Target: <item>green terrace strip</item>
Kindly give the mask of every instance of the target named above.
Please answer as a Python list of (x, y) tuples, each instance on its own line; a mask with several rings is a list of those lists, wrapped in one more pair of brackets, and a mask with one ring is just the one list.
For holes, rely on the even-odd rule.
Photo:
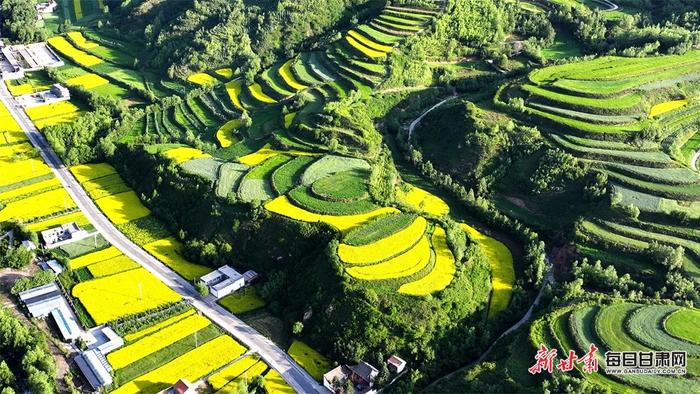
[(266, 160), (261, 164), (248, 171), (241, 181), (238, 190), (238, 196), (244, 201), (254, 201), (252, 200), (265, 201), (276, 196), (271, 184), (271, 175), (276, 169), (293, 158), (285, 155), (276, 155)]
[(633, 93), (607, 98), (599, 98), (583, 97), (566, 94), (529, 84), (525, 84), (520, 87), (531, 94), (531, 99), (534, 98), (544, 101), (551, 105), (563, 105), (572, 109), (587, 110), (593, 112), (614, 113), (639, 111), (642, 100), (642, 95), (638, 93)]
[(272, 185), (275, 191), (279, 194), (285, 194), (292, 190), (295, 186), (300, 183), (302, 175), (308, 166), (316, 160), (316, 158), (311, 156), (299, 156), (281, 166), (274, 171), (272, 175)]
[[(682, 308), (672, 305), (649, 305), (640, 308), (634, 311), (628, 320), (628, 326), (630, 335), (638, 341), (651, 348), (660, 350), (671, 351), (676, 351), (680, 349), (687, 352), (689, 357), (700, 358), (700, 345), (678, 339), (670, 335), (663, 330), (663, 323), (668, 316)], [(692, 360), (696, 367), (700, 366), (699, 360)]]
[(224, 163), (219, 168), (218, 180), (216, 187), (216, 194), (221, 197), (226, 197), (231, 193), (235, 192), (238, 188), (240, 181), (248, 170), (250, 168), (244, 164), (234, 163)]
[(673, 312), (667, 316), (663, 323), (664, 330), (675, 337), (682, 340), (691, 342), (697, 345), (700, 345), (700, 332), (697, 328), (697, 322), (700, 317), (700, 310), (683, 308)]
[(348, 171), (340, 172), (316, 181), (312, 186), (313, 194), (323, 199), (332, 201), (347, 202), (365, 199), (369, 196), (368, 191), (368, 187), (366, 179), (369, 177), (369, 172), (365, 171), (356, 170), (354, 171)]
[(388, 237), (405, 229), (416, 219), (416, 215), (405, 213), (399, 213), (382, 216), (352, 230), (344, 237), (343, 242), (349, 245), (357, 246), (369, 244)]
[(338, 216), (343, 215), (352, 215), (366, 213), (374, 210), (380, 207), (366, 199), (362, 199), (344, 202), (324, 199), (314, 195), (310, 187), (304, 186), (300, 186), (293, 189), (288, 195), (291, 200), (296, 205), (309, 211), (321, 214)]
[(632, 151), (607, 149), (590, 147), (578, 145), (576, 143), (569, 141), (568, 136), (562, 136), (552, 133), (549, 137), (565, 149), (577, 155), (588, 158), (606, 161), (613, 161), (617, 160), (632, 164), (658, 168), (663, 168), (673, 166), (673, 162), (669, 156), (662, 152), (643, 152), (638, 152)]

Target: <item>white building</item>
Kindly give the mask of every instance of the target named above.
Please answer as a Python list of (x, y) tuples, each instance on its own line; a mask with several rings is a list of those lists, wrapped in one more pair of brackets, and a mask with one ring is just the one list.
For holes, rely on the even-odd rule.
[[(53, 0), (49, 2), (36, 3), (36, 10), (38, 14), (47, 14), (53, 13), (56, 9), (58, 5), (56, 1)], [(41, 19), (41, 15), (37, 16)]]
[(111, 384), (113, 381), (112, 377), (110, 373), (112, 369), (103, 354), (97, 349), (91, 349), (79, 353), (74, 359), (77, 365), (93, 389), (97, 391), (103, 386)]
[(58, 227), (47, 230), (41, 232), (42, 239), (46, 248), (53, 248), (86, 238), (90, 235), (87, 231), (83, 230), (75, 223), (71, 222)]
[(71, 308), (69, 307), (60, 290), (54, 282), (46, 285), (31, 289), (20, 293), (19, 297), (26, 307), (32, 317), (40, 318), (44, 318), (50, 315), (55, 321), (64, 340), (69, 341), (76, 339), (80, 335), (81, 330), (76, 317)]
[(12, 45), (0, 46), (0, 63), (2, 63), (3, 79), (20, 79), (24, 77), (26, 72), (35, 71), (47, 68), (61, 67), (65, 64), (54, 51), (44, 42), (36, 43), (22, 45)]
[(209, 288), (210, 294), (214, 295), (216, 298), (220, 298), (232, 293), (245, 285), (245, 281), (244, 276), (231, 267), (226, 265), (201, 277), (199, 282), (201, 283)]
[(38, 263), (40, 267), (44, 270), (51, 270), (57, 275), (58, 275), (63, 272), (64, 268), (61, 264), (61, 263), (56, 260), (51, 260), (45, 261), (41, 261)]

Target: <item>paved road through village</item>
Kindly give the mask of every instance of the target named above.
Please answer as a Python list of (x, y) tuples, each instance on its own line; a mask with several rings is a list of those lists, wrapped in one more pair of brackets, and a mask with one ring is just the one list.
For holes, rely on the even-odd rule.
[(0, 99), (8, 109), (27, 135), (34, 146), (38, 148), (42, 157), (54, 172), (83, 213), (104, 237), (124, 254), (138, 263), (183, 297), (190, 300), (195, 308), (253, 351), (258, 353), (265, 362), (279, 372), (296, 391), (302, 393), (322, 393), (328, 391), (305, 371), (281, 349), (268, 339), (217, 304), (213, 296), (203, 298), (191, 284), (127, 238), (106, 218), (56, 154), (42, 135), (11, 96), (4, 83), (0, 83)]

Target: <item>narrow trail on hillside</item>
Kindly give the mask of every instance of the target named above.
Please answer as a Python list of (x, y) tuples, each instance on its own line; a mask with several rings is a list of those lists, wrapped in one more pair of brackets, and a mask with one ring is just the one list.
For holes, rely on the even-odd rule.
[(697, 150), (691, 159), (690, 163), (692, 170), (697, 171), (698, 169), (697, 164), (700, 159), (700, 149)]
[[(543, 280), (535, 299), (523, 317), (517, 322), (508, 328), (492, 342), (490, 346), (474, 361), (436, 380), (429, 385), (428, 388), (443, 380), (447, 379), (468, 369), (482, 362), (487, 357), (498, 341), (512, 333), (520, 328), (525, 324), (529, 322), (533, 315), (535, 309), (539, 304), (545, 288), (550, 284), (555, 282), (551, 267), (550, 259), (547, 256), (546, 261), (547, 272)], [(448, 102), (458, 97), (455, 90), (452, 95), (442, 100), (425, 111), (417, 118), (410, 123), (408, 130), (408, 140), (410, 144), (413, 132), (422, 119), (431, 112)], [(423, 392), (430, 391), (426, 388)]]

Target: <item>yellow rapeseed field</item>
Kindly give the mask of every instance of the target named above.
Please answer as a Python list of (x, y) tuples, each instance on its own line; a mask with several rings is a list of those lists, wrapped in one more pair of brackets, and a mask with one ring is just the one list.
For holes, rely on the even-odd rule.
[(291, 69), (292, 64), (293, 60), (290, 59), (281, 66), (279, 70), (280, 75), (282, 78), (289, 86), (298, 91), (307, 88), (307, 86), (297, 81)]
[(43, 193), (34, 195), (30, 197), (12, 202), (6, 205), (4, 209), (0, 210), (0, 222), (17, 219), (27, 220), (52, 214), (66, 209), (75, 207), (73, 200), (63, 188), (60, 188)]
[(150, 215), (150, 210), (143, 205), (134, 191), (128, 191), (108, 196), (95, 200), (95, 202), (101, 210), (113, 223), (118, 225), (129, 222), (133, 220)]
[(12, 145), (0, 146), (0, 163), (11, 162), (15, 161), (18, 157), (30, 157), (35, 155), (31, 155), (35, 150), (32, 144), (28, 142)]
[(239, 141), (236, 138), (233, 133), (241, 124), (241, 119), (234, 119), (229, 121), (220, 127), (216, 134), (217, 141), (218, 141), (222, 148), (227, 148)]
[(258, 83), (254, 83), (248, 87), (252, 97), (259, 101), (263, 103), (269, 104), (273, 104), (277, 103), (277, 101), (263, 92), (261, 87)]
[(427, 220), (420, 216), (415, 219), (413, 223), (404, 229), (390, 236), (366, 245), (356, 246), (341, 244), (338, 247), (338, 255), (341, 261), (350, 264), (358, 264), (362, 265), (380, 262), (398, 255), (404, 252), (416, 244), (424, 234), (427, 228)]
[(448, 214), (450, 209), (448, 205), (440, 198), (427, 191), (412, 185), (409, 185), (409, 191), (405, 192), (399, 188), (397, 192), (397, 199), (422, 213), (426, 213), (436, 216), (443, 216)]
[(323, 375), (332, 368), (332, 364), (330, 360), (305, 343), (298, 340), (294, 340), (287, 352), (299, 365), (318, 381), (322, 381)]
[(48, 39), (48, 42), (52, 47), (65, 56), (71, 59), (80, 65), (86, 67), (90, 67), (102, 63), (101, 59), (76, 48), (67, 41), (64, 37), (57, 36)]
[(242, 82), (239, 78), (238, 80), (231, 81), (225, 84), (226, 89), (231, 101), (235, 106), (241, 110), (245, 110), (241, 104), (239, 96), (242, 90)]
[(215, 70), (215, 71), (216, 74), (226, 79), (229, 79), (233, 77), (233, 70), (230, 68), (222, 68), (220, 69)]
[(181, 256), (182, 244), (173, 237), (170, 237), (152, 242), (144, 246), (145, 250), (186, 279), (191, 280), (197, 279), (211, 271), (208, 267), (192, 263), (186, 260)]
[(116, 173), (116, 170), (110, 165), (106, 163), (98, 163), (96, 164), (90, 164), (76, 165), (71, 167), (70, 170), (79, 182), (82, 183), (86, 181), (102, 177)]
[(28, 83), (24, 83), (19, 85), (12, 84), (10, 80), (6, 80), (5, 83), (12, 96), (19, 96), (33, 93), (34, 89), (32, 85)]
[(467, 224), (461, 223), (460, 226), (471, 238), (477, 242), (487, 258), (492, 272), (492, 293), (490, 301), (488, 317), (491, 318), (508, 307), (512, 293), (512, 288), (515, 281), (515, 274), (513, 264), (513, 258), (509, 249), (501, 242), (485, 235)]
[(121, 255), (116, 257), (89, 265), (88, 269), (95, 278), (107, 276), (123, 272), (132, 269), (139, 268), (138, 264), (125, 255)]
[(429, 264), (431, 256), (431, 249), (429, 240), (427, 236), (423, 236), (419, 242), (413, 247), (404, 253), (400, 255), (378, 264), (358, 266), (353, 266), (346, 268), (346, 272), (351, 276), (357, 279), (366, 280), (380, 280), (407, 277), (417, 273)]
[(673, 100), (675, 101), (670, 101), (658, 104), (653, 106), (650, 110), (649, 117), (655, 117), (662, 114), (684, 106), (688, 103), (688, 100)]
[(392, 47), (387, 45), (381, 44), (367, 38), (361, 34), (353, 30), (348, 31), (348, 35), (360, 42), (362, 44), (374, 50), (386, 53), (390, 52), (392, 49)]
[(25, 111), (34, 124), (40, 129), (48, 126), (71, 122), (80, 115), (80, 108), (69, 101), (62, 101), (54, 103), (39, 106), (25, 109)]
[(88, 266), (95, 263), (108, 260), (122, 255), (121, 251), (113, 246), (108, 247), (108, 248), (81, 256), (74, 259), (70, 260), (70, 265), (71, 269), (75, 270), (84, 267)]
[(82, 214), (83, 213), (79, 211), (51, 218), (46, 220), (40, 221), (27, 225), (28, 229), (31, 231), (39, 232), (48, 229), (56, 227), (66, 223), (74, 222), (80, 226), (85, 226), (83, 225), (89, 224), (89, 220)]
[(385, 52), (378, 51), (365, 46), (360, 43), (354, 38), (346, 35), (345, 37), (347, 42), (353, 47), (362, 53), (371, 58), (382, 58), (386, 56)]
[[(232, 380), (220, 389), (217, 393), (234, 393), (238, 391), (240, 382), (244, 381), (249, 382), (256, 376), (261, 375), (269, 368), (262, 360), (256, 363), (251, 367), (246, 370), (241, 374), (237, 377)], [(276, 393), (270, 392), (270, 394), (274, 394)], [(219, 381), (216, 382), (219, 384)]]
[(31, 158), (29, 159), (21, 160), (14, 162), (0, 161), (0, 172), (3, 176), (0, 176), (0, 186), (5, 186), (50, 173), (51, 169), (39, 158)]
[(164, 348), (212, 324), (206, 317), (195, 314), (172, 325), (121, 348), (108, 354), (107, 359), (114, 369), (120, 369)]
[(271, 369), (266, 373), (264, 381), (264, 387), (268, 393), (281, 394), (295, 394), (295, 392), (276, 370)]
[(123, 337), (124, 340), (128, 342), (134, 342), (142, 338), (157, 332), (174, 324), (186, 318), (195, 314), (195, 309), (192, 308), (182, 313), (165, 320), (161, 322), (148, 327), (144, 329), (131, 334), (128, 334)]
[(324, 222), (334, 227), (343, 232), (347, 231), (371, 220), (372, 219), (385, 214), (400, 212), (392, 207), (383, 207), (364, 214), (339, 216), (324, 215), (313, 213), (293, 205), (286, 196), (280, 196), (265, 204), (265, 208), (274, 213), (297, 220), (307, 222)]
[(210, 155), (205, 153), (200, 150), (194, 148), (188, 147), (179, 147), (172, 149), (168, 150), (163, 153), (163, 156), (172, 159), (179, 164), (193, 159), (211, 157)]
[(96, 43), (88, 41), (81, 32), (70, 32), (66, 34), (71, 38), (71, 39), (79, 48), (86, 49), (91, 49), (99, 47), (100, 45)]
[(283, 153), (287, 155), (298, 156), (317, 156), (321, 154), (297, 150), (290, 150), (284, 151), (276, 150), (271, 148), (270, 144), (265, 144), (262, 148), (255, 152), (242, 157), (238, 158), (238, 161), (243, 164), (250, 166), (255, 166), (263, 162), (269, 158), (277, 155)]
[(114, 394), (124, 394), (150, 392), (157, 392), (168, 387), (181, 378), (194, 382), (210, 372), (221, 367), (245, 352), (245, 348), (228, 336), (222, 335), (175, 359), (152, 371), (138, 377), (112, 392)]
[(219, 82), (216, 78), (204, 72), (199, 72), (201, 73), (197, 73), (189, 75), (187, 79), (188, 81), (198, 85), (211, 85), (215, 84)]
[[(23, 130), (16, 121), (9, 111), (1, 101), (0, 104), (0, 125), (2, 125), (2, 131), (18, 132), (22, 132)], [(7, 143), (15, 142), (7, 140)]]
[(401, 286), (398, 291), (399, 293), (417, 296), (424, 296), (445, 289), (451, 282), (454, 276), (456, 269), (454, 257), (447, 243), (445, 230), (440, 227), (436, 227), (432, 237), (432, 243), (436, 256), (435, 264), (431, 272), (425, 276), (413, 282), (407, 283)]
[(239, 377), (256, 364), (260, 362), (258, 357), (254, 355), (249, 355), (222, 369), (218, 372), (210, 376), (207, 380), (214, 390), (220, 390), (231, 381)]
[(96, 74), (91, 73), (87, 73), (67, 80), (66, 83), (69, 86), (80, 86), (84, 88), (89, 90), (101, 86), (109, 84), (108, 80)]
[(167, 303), (179, 301), (180, 296), (143, 268), (138, 268), (114, 275), (82, 282), (74, 286), (72, 292), (73, 296), (77, 297), (97, 324), (102, 324), (127, 315), (145, 311)]
[(3, 192), (0, 192), (0, 201), (6, 201), (9, 199), (21, 196), (27, 194), (36, 192), (44, 189), (60, 187), (61, 185), (60, 181), (56, 178), (52, 178), (50, 179), (30, 184), (26, 186), (21, 187)]

